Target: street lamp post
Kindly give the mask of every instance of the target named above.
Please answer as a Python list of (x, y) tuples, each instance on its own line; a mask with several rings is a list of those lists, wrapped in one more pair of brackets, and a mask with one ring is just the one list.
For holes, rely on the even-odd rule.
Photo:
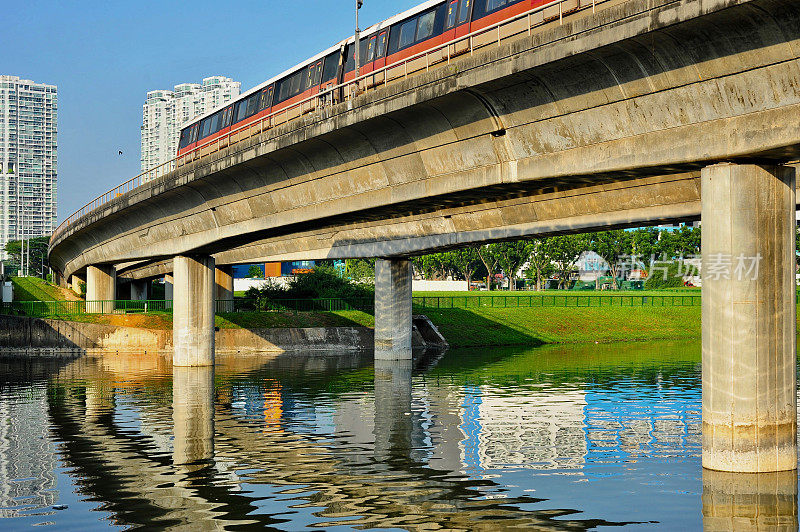
[(356, 20), (355, 33), (355, 50), (354, 54), (355, 64), (355, 78), (357, 79), (360, 75), (360, 40), (359, 17), (359, 11), (363, 4), (363, 0), (356, 0), (356, 5), (355, 16)]

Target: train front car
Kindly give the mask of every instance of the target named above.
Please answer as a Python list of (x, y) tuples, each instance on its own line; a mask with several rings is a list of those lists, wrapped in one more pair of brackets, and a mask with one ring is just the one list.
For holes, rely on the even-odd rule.
[[(418, 71), (484, 44), (484, 40), (498, 40), (494, 31), (479, 32), (491, 26), (517, 17), (520, 26), (528, 24), (525, 18), (517, 16), (551, 2), (547, 0), (430, 0), (365, 30), (359, 43), (362, 79), (357, 85), (351, 83), (355, 78), (355, 38), (351, 37), (275, 77), (242, 95), (236, 102), (215, 110), (196, 120), (182, 129), (177, 153), (179, 165), (185, 163), (188, 154), (201, 156), (223, 143), (234, 143), (253, 134), (253, 127), (261, 131), (289, 121), (322, 106), (331, 105), (411, 72)], [(519, 32), (512, 27), (502, 31), (509, 36)]]

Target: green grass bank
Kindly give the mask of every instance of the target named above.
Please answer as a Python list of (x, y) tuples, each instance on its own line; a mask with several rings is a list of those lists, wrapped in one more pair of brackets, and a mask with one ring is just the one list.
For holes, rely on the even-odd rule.
[[(700, 305), (636, 306), (515, 306), (498, 298), (496, 307), (486, 303), (475, 304), (471, 298), (469, 304), (458, 303), (455, 308), (415, 308), (415, 312), (427, 315), (453, 347), (508, 346), (536, 346), (545, 344), (694, 339), (701, 338), (701, 309)], [(216, 315), (216, 327), (227, 329), (244, 328), (248, 329), (317, 327), (374, 326), (374, 318), (370, 313), (354, 310), (328, 312), (241, 312)], [(469, 298), (495, 296), (500, 298), (527, 297), (541, 294), (559, 296), (653, 296), (700, 295), (699, 289), (674, 289), (659, 291), (603, 292), (583, 291), (507, 292), (416, 292), (414, 297)], [(83, 314), (69, 318), (75, 321), (157, 329), (172, 329), (172, 320), (169, 311), (125, 314)], [(41, 280), (16, 278), (17, 300), (64, 299), (64, 291)]]

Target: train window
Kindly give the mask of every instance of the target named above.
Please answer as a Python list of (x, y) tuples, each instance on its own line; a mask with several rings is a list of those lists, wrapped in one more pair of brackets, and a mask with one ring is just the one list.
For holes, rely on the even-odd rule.
[(448, 4), (448, 9), (446, 19), (445, 28), (450, 29), (455, 26), (458, 12), (458, 0), (454, 0)]
[(476, 12), (473, 16), (473, 21), (493, 12), (515, 4), (523, 0), (480, 0), (476, 6)]
[(376, 46), (376, 42), (377, 38), (374, 36), (369, 39), (369, 45), (368, 43), (366, 62), (370, 62), (374, 61), (375, 55)]
[(369, 62), (368, 57), (368, 51), (370, 43), (370, 39), (368, 36), (367, 38), (361, 37), (359, 46), (360, 50), (360, 55), (359, 59), (362, 66), (368, 62)]
[(247, 117), (247, 106), (249, 99), (243, 99), (236, 103), (234, 117), (234, 121), (238, 123), (239, 122)]
[(179, 149), (183, 149), (190, 144), (191, 132), (191, 128), (186, 128), (181, 131), (179, 145)]
[(235, 122), (241, 121), (251, 116), (257, 112), (258, 101), (260, 96), (259, 93), (255, 93), (247, 98), (238, 102), (234, 116), (235, 116)]
[(355, 66), (354, 51), (354, 44), (350, 43), (345, 46), (345, 61), (344, 72), (348, 73), (354, 70)]
[(194, 143), (198, 140), (199, 124), (195, 124), (191, 129), (191, 136), (190, 143)]
[(386, 40), (387, 36), (386, 32), (382, 32), (379, 36), (377, 42), (375, 57), (380, 58), (384, 56), (386, 49)]
[(218, 112), (210, 117), (209, 121), (210, 125), (209, 127), (210, 133), (208, 134), (213, 134), (220, 130), (221, 117), (221, 113)]
[(323, 67), (322, 72), (322, 82), (327, 82), (337, 77), (337, 73), (339, 64), (339, 52), (335, 52), (330, 54), (325, 58)]
[(203, 139), (210, 135), (211, 118), (210, 117), (205, 119), (201, 122), (200, 129), (201, 129), (200, 134), (200, 139)]
[(469, 19), (470, 11), (472, 0), (461, 0), (459, 7), (458, 24), (460, 25), (464, 23)]
[(430, 37), (434, 31), (434, 25), (436, 13), (434, 10), (419, 17), (416, 35), (416, 41), (420, 42)]
[(415, 39), (416, 23), (416, 19), (412, 19), (404, 23), (400, 28), (399, 49), (403, 49), (409, 46), (414, 43)]

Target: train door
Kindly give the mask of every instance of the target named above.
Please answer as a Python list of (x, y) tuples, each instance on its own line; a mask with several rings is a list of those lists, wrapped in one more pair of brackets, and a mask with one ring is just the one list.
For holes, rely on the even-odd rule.
[[(320, 81), (322, 73), (323, 63), (323, 59), (321, 59), (308, 67), (308, 78), (307, 85), (309, 88), (306, 93), (306, 97), (316, 96), (320, 91)], [(316, 98), (310, 100), (306, 106), (305, 105), (307, 111), (313, 111), (319, 104)]]
[[(444, 37), (443, 42), (453, 41), (470, 33), (470, 24), (472, 16), (472, 9), (474, 0), (453, 0), (448, 3), (446, 14)], [(469, 50), (469, 39), (464, 39), (454, 43), (448, 47), (450, 55), (457, 55), (465, 52)]]
[[(374, 72), (375, 68), (375, 60), (378, 34), (374, 34), (366, 39), (366, 45), (364, 48), (364, 56), (361, 58), (364, 63), (361, 68), (361, 74), (364, 75)], [(370, 76), (365, 79), (364, 85), (368, 88), (376, 85), (375, 76)]]
[[(388, 41), (388, 30), (384, 30), (379, 32), (376, 38), (374, 52), (373, 72), (382, 69), (386, 66), (386, 52)], [(375, 85), (381, 84), (385, 81), (386, 71), (382, 71), (373, 76), (373, 80)]]
[[(234, 106), (231, 105), (226, 108), (222, 114), (220, 128), (219, 137), (223, 137), (231, 131), (231, 127), (233, 115)], [(228, 142), (223, 143), (228, 145)]]

